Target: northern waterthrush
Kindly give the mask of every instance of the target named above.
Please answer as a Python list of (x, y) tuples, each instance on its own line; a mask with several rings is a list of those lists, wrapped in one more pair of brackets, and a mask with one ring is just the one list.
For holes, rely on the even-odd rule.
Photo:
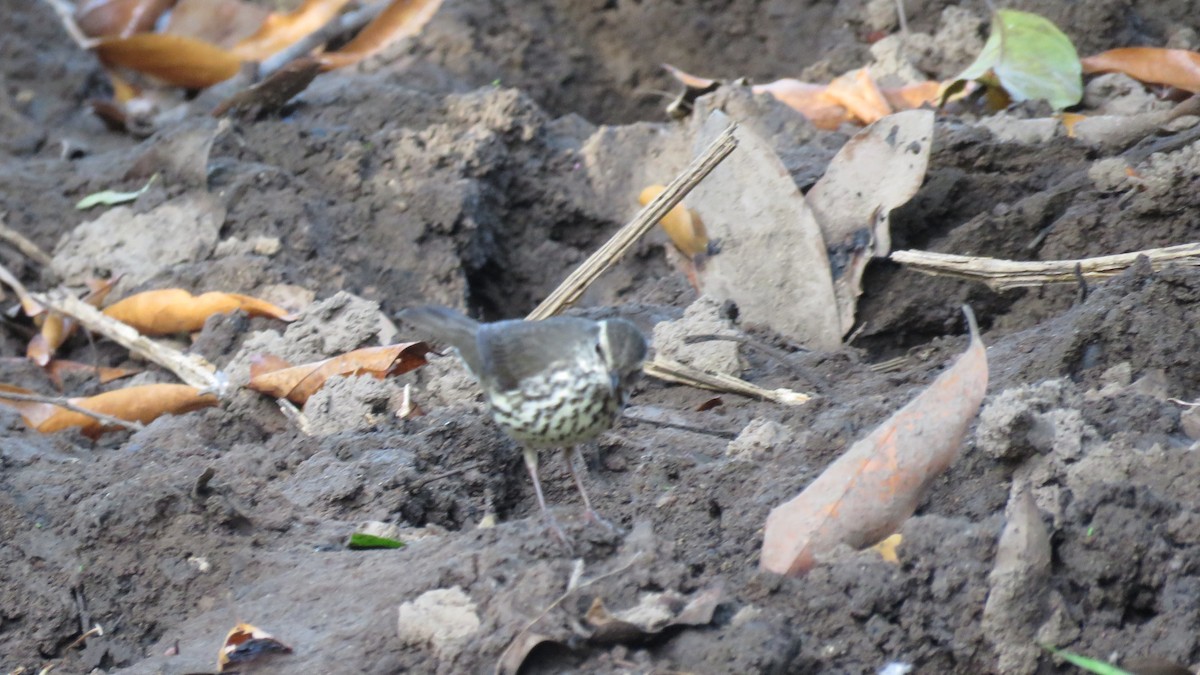
[(494, 419), (504, 432), (521, 445), (542, 514), (560, 539), (566, 539), (546, 505), (538, 473), (538, 450), (560, 447), (590, 518), (604, 522), (595, 512), (575, 466), (574, 445), (590, 440), (611, 427), (625, 405), (630, 385), (640, 373), (647, 351), (646, 337), (630, 322), (619, 318), (597, 321), (572, 317), (555, 317), (540, 321), (510, 320), (483, 324), (448, 308), (432, 306), (403, 310), (398, 317), (415, 328), (419, 337), (453, 346), (482, 387)]

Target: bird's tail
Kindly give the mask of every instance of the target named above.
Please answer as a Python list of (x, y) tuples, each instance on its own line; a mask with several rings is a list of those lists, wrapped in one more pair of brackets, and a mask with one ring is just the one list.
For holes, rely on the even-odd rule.
[(460, 355), (472, 372), (478, 374), (480, 363), (479, 349), (476, 340), (480, 323), (454, 310), (444, 307), (431, 305), (402, 310), (396, 317), (412, 327), (416, 338), (450, 345), (457, 349)]

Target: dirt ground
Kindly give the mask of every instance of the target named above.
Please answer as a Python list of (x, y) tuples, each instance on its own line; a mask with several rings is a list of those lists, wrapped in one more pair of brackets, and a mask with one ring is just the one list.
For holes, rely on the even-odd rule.
[[(631, 416), (668, 415), (691, 430), (625, 419), (585, 450), (592, 497), (619, 533), (586, 523), (565, 466), (547, 453), (542, 472), (548, 500), (575, 542), (569, 551), (546, 533), (519, 453), (488, 417), (476, 386), (449, 357), (396, 380), (342, 379), (307, 404), (316, 432), (306, 436), (269, 400), (242, 390), (218, 407), (89, 440), (72, 431), (42, 436), (0, 407), (0, 669), (66, 673), (210, 673), (226, 632), (240, 620), (262, 627), (295, 649), (255, 668), (254, 673), (490, 673), (519, 633), (544, 635), (521, 672), (874, 673), (893, 661), (923, 673), (1069, 673), (1038, 642), (1124, 663), (1140, 657), (1200, 666), (1200, 418), (1170, 399), (1200, 399), (1200, 269), (1135, 267), (1106, 283), (994, 292), (980, 284), (929, 277), (877, 260), (868, 270), (855, 341), (837, 352), (806, 352), (761, 326), (741, 325), (753, 338), (789, 351), (784, 363), (743, 348), (744, 379), (817, 393), (809, 404), (793, 407), (722, 394), (718, 407), (698, 412), (713, 393), (644, 379), (633, 392)], [(301, 361), (400, 338), (390, 318), (404, 307), (435, 301), (493, 319), (523, 316), (637, 210), (636, 189), (674, 176), (684, 123), (667, 120), (663, 61), (706, 76), (826, 79), (870, 60), (868, 35), (897, 29), (892, 2), (447, 2), (419, 37), (354, 70), (324, 74), (282, 114), (221, 129), (207, 155), (199, 147), (216, 131), (200, 106), (145, 141), (106, 130), (83, 105), (107, 86), (93, 58), (73, 47), (46, 3), (0, 0), (0, 214), (55, 258), (47, 270), (0, 244), (0, 261), (32, 288), (122, 273), (118, 293), (171, 286), (316, 300), (293, 325), (237, 314), (210, 319), (190, 347), (242, 382), (252, 353), (270, 352)], [(1047, 141), (1007, 140), (950, 114), (938, 118), (928, 177), (917, 197), (892, 215), (894, 246), (1015, 259), (1077, 258), (1192, 242), (1200, 238), (1200, 144), (1148, 138), (1164, 149), (1114, 178), (1096, 168), (1117, 155), (1060, 136)], [(966, 345), (962, 303), (980, 315), (991, 371), (988, 399), (962, 454), (903, 527), (899, 565), (871, 551), (844, 554), (796, 580), (758, 571), (765, 515), (939, 374)], [(1029, 0), (1013, 6), (1043, 13), (1070, 35), (1082, 54), (1132, 44), (1198, 46), (1193, 2)], [(626, 316), (645, 328), (681, 316), (697, 297), (654, 234), (586, 295), (581, 313)], [(1014, 481), (1030, 487), (1051, 539), (1051, 567), (1005, 603), (988, 604), (996, 548)], [(711, 621), (617, 644), (582, 637), (579, 624), (595, 598), (616, 612), (652, 592), (691, 596), (716, 588), (721, 597)], [(848, 135), (818, 131), (774, 101), (746, 97), (724, 108), (769, 138), (802, 188), (809, 187)], [(983, 3), (907, 0), (910, 30), (942, 37), (987, 18)], [(23, 358), (28, 325), (8, 319), (0, 330), (0, 381), (55, 393), (45, 375)], [(137, 189), (153, 171), (165, 176), (133, 204), (101, 213), (75, 211), (75, 201), (99, 189)], [(395, 525), (408, 546), (390, 551), (347, 551), (346, 538), (372, 520)], [(69, 359), (146, 368), (114, 344), (77, 337), (62, 350)], [(931, 77), (950, 77), (972, 57), (946, 41), (919, 62)], [(426, 415), (402, 421), (393, 414), (402, 385), (410, 382)], [(67, 382), (69, 395), (93, 394), (103, 387), (85, 379)], [(77, 649), (71, 643), (96, 622), (106, 631)], [(769, 443), (730, 442), (749, 425)], [(576, 573), (589, 584), (553, 605)], [(978, 48), (986, 32), (959, 36)], [(871, 366), (904, 356), (891, 370)], [(172, 381), (160, 372), (137, 381)]]

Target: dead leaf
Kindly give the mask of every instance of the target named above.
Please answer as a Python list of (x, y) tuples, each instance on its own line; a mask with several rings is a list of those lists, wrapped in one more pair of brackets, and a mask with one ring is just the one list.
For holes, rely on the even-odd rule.
[(1087, 116), (1081, 114), (1064, 112), (1058, 115), (1069, 138), (1076, 138), (1076, 125), (1080, 122), (1086, 120)]
[[(218, 399), (210, 394), (202, 394), (198, 388), (180, 384), (150, 384), (124, 388), (89, 397), (67, 399), (74, 405), (98, 413), (123, 420), (148, 423), (164, 414), (182, 414), (218, 404)], [(51, 433), (78, 426), (83, 434), (93, 439), (112, 428), (93, 417), (49, 403), (5, 400), (0, 396), (0, 403), (18, 410), (28, 426), (42, 433)], [(31, 394), (31, 391), (7, 385), (0, 385), (0, 392)]]
[(78, 4), (74, 14), (76, 24), (84, 34), (90, 37), (114, 36), (127, 37), (134, 34), (152, 30), (159, 17), (173, 4), (175, 0), (82, 0)]
[(828, 85), (808, 83), (788, 78), (762, 85), (757, 85), (752, 88), (753, 93), (768, 93), (786, 105), (801, 113), (818, 129), (830, 131), (838, 129), (843, 123), (853, 121), (854, 115), (844, 106), (827, 94)]
[[(735, 131), (739, 146), (688, 195), (689, 206), (702, 215), (709, 237), (721, 241), (721, 253), (709, 259), (701, 279), (704, 292), (720, 300), (734, 300), (744, 321), (762, 323), (812, 349), (837, 349), (841, 344), (837, 307), (825, 241), (814, 214), (771, 145), (743, 125)], [(694, 142), (696, 149), (704, 148), (730, 125), (729, 117), (718, 110), (705, 122)]]
[(251, 366), (249, 388), (278, 398), (284, 398), (303, 406), (310, 396), (321, 388), (329, 377), (337, 375), (350, 376), (368, 374), (380, 379), (404, 373), (423, 365), (430, 346), (423, 342), (411, 342), (391, 345), (358, 349), (329, 359), (291, 367), (278, 357), (269, 355), (254, 357)]
[[(709, 240), (703, 222), (697, 213), (685, 207), (680, 202), (661, 219), (660, 224), (678, 250), (686, 256), (694, 260), (707, 254), (709, 249)], [(651, 185), (642, 190), (637, 199), (643, 207), (665, 190), (664, 185)]]
[[(31, 339), (27, 347), (26, 356), (40, 366), (47, 366), (60, 346), (73, 334), (76, 328), (75, 321), (53, 312), (39, 314), (35, 320), (40, 323), (40, 332)], [(92, 280), (88, 281), (89, 293), (82, 299), (94, 307), (99, 307), (120, 278), (119, 276), (106, 280)]]
[(698, 592), (689, 598), (673, 592), (653, 593), (644, 594), (637, 606), (615, 613), (610, 613), (600, 598), (595, 598), (584, 619), (596, 629), (588, 639), (595, 644), (632, 643), (642, 642), (674, 626), (688, 626), (705, 625), (711, 622), (722, 595), (722, 587), (715, 586)]
[(337, 15), (349, 0), (306, 0), (303, 5), (291, 12), (272, 12), (263, 21), (256, 32), (237, 43), (232, 49), (233, 54), (246, 61), (262, 61), (321, 28)]
[(308, 55), (293, 60), (263, 80), (235, 94), (218, 105), (210, 114), (214, 117), (222, 117), (230, 112), (245, 119), (253, 119), (276, 112), (294, 97), (306, 89), (320, 71), (322, 64), (315, 58)]
[(896, 533), (887, 537), (870, 548), (877, 552), (884, 561), (894, 564), (898, 564), (899, 560), (897, 551), (898, 547), (902, 541), (902, 535)]
[(834, 79), (829, 85), (826, 91), (826, 97), (843, 106), (858, 120), (865, 124), (871, 124), (892, 113), (892, 109), (865, 67), (844, 74)]
[(270, 13), (264, 8), (239, 0), (179, 0), (172, 10), (169, 21), (162, 33), (190, 37), (228, 50), (258, 30)]
[(908, 202), (924, 182), (932, 147), (934, 115), (932, 110), (912, 110), (889, 115), (861, 131), (846, 143), (831, 162), (822, 177), (806, 195), (806, 200), (817, 220), (830, 255), (841, 330), (843, 335), (854, 326), (857, 300), (861, 293), (861, 277), (870, 258), (887, 256), (891, 245), (889, 216), (892, 210)]
[(219, 653), (217, 672), (225, 672), (226, 666), (243, 664), (260, 658), (269, 654), (290, 654), (294, 650), (255, 626), (245, 623), (239, 623), (229, 632)]
[(903, 110), (917, 109), (926, 106), (936, 106), (940, 97), (941, 83), (936, 81), (925, 81), (909, 84), (901, 87), (881, 88), (881, 92), (892, 108), (898, 111)]
[(1110, 50), (1080, 60), (1085, 74), (1120, 72), (1143, 82), (1168, 85), (1194, 93), (1200, 92), (1200, 53), (1186, 50), (1145, 47), (1130, 47)]
[(199, 331), (210, 316), (241, 310), (252, 316), (268, 317), (288, 321), (294, 318), (285, 309), (253, 297), (239, 294), (210, 292), (195, 296), (183, 289), (161, 289), (136, 294), (121, 300), (103, 310), (104, 314), (133, 327), (144, 335), (153, 336)]
[(325, 70), (329, 70), (349, 66), (377, 53), (397, 40), (417, 34), (434, 15), (440, 7), (442, 0), (392, 0), (388, 6), (351, 41), (339, 49), (319, 56)]
[(125, 37), (109, 37), (100, 39), (94, 49), (101, 62), (108, 67), (123, 67), (152, 76), (172, 85), (193, 89), (203, 89), (237, 75), (242, 63), (236, 55), (212, 44), (184, 36), (167, 34), (142, 33)]
[(830, 465), (796, 497), (774, 508), (766, 521), (760, 563), (763, 570), (800, 577), (812, 568), (818, 556), (843, 543), (860, 550), (895, 532), (914, 511), (931, 482), (959, 456), (967, 428), (977, 414), (986, 390), (988, 375), (986, 351), (970, 308), (964, 308), (971, 326), (971, 342), (966, 352), (922, 393), (852, 447)]

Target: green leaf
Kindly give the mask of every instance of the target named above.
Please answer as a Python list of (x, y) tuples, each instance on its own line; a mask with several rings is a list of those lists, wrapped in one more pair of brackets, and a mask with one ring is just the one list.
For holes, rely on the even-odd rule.
[(1099, 675), (1133, 675), (1132, 673), (1106, 662), (1079, 655), (1068, 651), (1057, 649), (1048, 645), (1041, 645), (1042, 648), (1087, 671)]
[(91, 194), (80, 200), (74, 207), (78, 210), (86, 210), (99, 205), (111, 206), (134, 201), (148, 190), (157, 177), (155, 173), (141, 189), (131, 192), (122, 192), (107, 190)]
[(993, 17), (991, 33), (983, 49), (974, 62), (954, 79), (956, 84), (965, 80), (978, 80), (989, 87), (1002, 89), (1015, 101), (1045, 99), (1056, 111), (1079, 103), (1083, 95), (1082, 67), (1073, 44), (1054, 24), (1039, 15), (1013, 10), (998, 10)]
[(397, 549), (405, 546), (404, 542), (390, 538), (362, 533), (352, 533), (347, 547), (353, 550), (374, 549)]

